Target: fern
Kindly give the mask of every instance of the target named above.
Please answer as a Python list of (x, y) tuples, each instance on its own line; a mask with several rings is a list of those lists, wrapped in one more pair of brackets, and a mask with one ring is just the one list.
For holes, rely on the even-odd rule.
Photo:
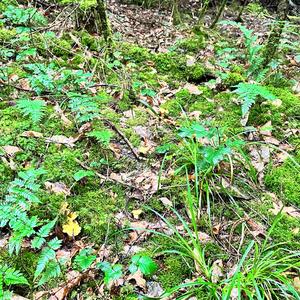
[(34, 123), (38, 123), (41, 119), (44, 114), (44, 109), (46, 105), (45, 101), (41, 100), (36, 100), (22, 99), (17, 101), (17, 108), (20, 109), (23, 114), (30, 117)]
[(89, 95), (83, 95), (75, 93), (68, 93), (69, 101), (69, 107), (74, 114), (75, 112), (75, 117), (78, 122), (82, 123), (93, 120), (99, 116), (99, 107), (97, 101), (96, 103), (96, 98)]
[(236, 92), (242, 100), (243, 101), (242, 106), (242, 115), (245, 116), (245, 115), (250, 109), (253, 104), (255, 104), (256, 100), (258, 96), (264, 99), (269, 100), (275, 100), (276, 98), (267, 88), (258, 84), (245, 83), (241, 83), (236, 86), (236, 90), (234, 90), (235, 94)]
[[(61, 273), (61, 268), (59, 264), (63, 262), (56, 259), (56, 254), (55, 250), (59, 249), (61, 245), (61, 241), (56, 238), (54, 238), (48, 242), (46, 247), (44, 247), (40, 255), (35, 273), (34, 275), (35, 279), (39, 278), (38, 285), (41, 285), (49, 281), (50, 279), (58, 277)], [(41, 231), (45, 234), (51, 230), (52, 228), (52, 224), (48, 224), (42, 229), (41, 227)]]
[(14, 252), (19, 253), (23, 239), (32, 236), (35, 232), (35, 228), (41, 225), (36, 216), (29, 216), (28, 213), (33, 203), (39, 203), (39, 198), (33, 193), (38, 191), (40, 186), (36, 182), (39, 177), (46, 172), (42, 169), (37, 169), (35, 170), (29, 170), (18, 173), (19, 177), (12, 181), (8, 189), (8, 194), (0, 205), (0, 227), (9, 226), (12, 231), (11, 237), (9, 241), (9, 253), (11, 254)]
[(19, 284), (28, 285), (28, 281), (27, 280), (22, 273), (14, 268), (8, 266), (4, 264), (5, 265), (0, 265), (0, 299), (7, 300), (5, 299), (9, 300), (12, 298), (12, 294), (10, 291), (4, 290), (4, 285), (10, 286), (11, 285), (15, 285)]

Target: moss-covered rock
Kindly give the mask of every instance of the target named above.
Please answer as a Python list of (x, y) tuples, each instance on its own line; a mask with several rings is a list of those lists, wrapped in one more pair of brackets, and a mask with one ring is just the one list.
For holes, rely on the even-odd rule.
[[(271, 166), (268, 171), (265, 177), (265, 182), (267, 187), (271, 190), (275, 192), (280, 196), (284, 198), (288, 203), (300, 206), (300, 184), (299, 186), (300, 178), (300, 172), (299, 168), (291, 160), (287, 160), (282, 166), (275, 168)], [(300, 163), (300, 151), (297, 157)]]

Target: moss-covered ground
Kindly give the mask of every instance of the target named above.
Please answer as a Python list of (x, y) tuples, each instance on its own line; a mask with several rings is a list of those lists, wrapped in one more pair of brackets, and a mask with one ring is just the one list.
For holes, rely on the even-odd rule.
[[(139, 295), (149, 291), (149, 284), (155, 282), (164, 291), (202, 275), (194, 261), (171, 252), (174, 242), (166, 236), (172, 236), (172, 231), (153, 210), (160, 214), (185, 237), (184, 229), (175, 211), (189, 224), (191, 218), (187, 185), (194, 191), (197, 183), (189, 152), (178, 133), (180, 127), (187, 127), (195, 122), (225, 132), (218, 137), (225, 140), (235, 137), (244, 140), (243, 154), (239, 153), (234, 160), (223, 159), (210, 171), (212, 175), (201, 185), (202, 207), (196, 209), (200, 216), (196, 225), (203, 238), (205, 257), (211, 264), (218, 260), (223, 262), (223, 272), (229, 272), (253, 238), (261, 245), (266, 237), (272, 246), (285, 241), (288, 251), (299, 250), (300, 226), (300, 213), (299, 90), (292, 89), (300, 74), (286, 71), (287, 59), (293, 52), (279, 52), (282, 68), (270, 71), (262, 83), (276, 98), (275, 104), (259, 97), (250, 110), (246, 126), (242, 121), (241, 100), (234, 91), (239, 83), (252, 82), (247, 71), (249, 67), (245, 47), (237, 45), (235, 50), (240, 55), (229, 60), (224, 49), (236, 40), (229, 33), (219, 32), (220, 28), (211, 31), (204, 29), (190, 33), (188, 38), (179, 40), (165, 53), (157, 53), (128, 42), (114, 39), (112, 50), (107, 48), (101, 36), (92, 35), (84, 30), (66, 30), (61, 33), (47, 28), (40, 30), (41, 24), (20, 24), (7, 17), (0, 21), (0, 196), (3, 203), (10, 185), (20, 171), (41, 167), (47, 171), (41, 178), (40, 202), (33, 205), (29, 213), (43, 220), (58, 219), (51, 235), (62, 240), (61, 250), (74, 254), (81, 248), (91, 246), (102, 260), (127, 265), (134, 253), (145, 253), (153, 258), (159, 269), (153, 276), (144, 276), (148, 285), (132, 280), (127, 281), (128, 275), (112, 289), (102, 288), (103, 278), (100, 272), (67, 291), (69, 299), (137, 299)], [(35, 271), (40, 253), (30, 247), (31, 236), (25, 237), (20, 252), (9, 255), (5, 242), (13, 232), (8, 224), (1, 228), (0, 264), (9, 264), (22, 272), (30, 284), (25, 287), (10, 287), (14, 292), (31, 300), (38, 291), (48, 291), (60, 285), (66, 279), (63, 275), (40, 286), (36, 285)], [(32, 117), (36, 112), (25, 113), (18, 104), (19, 99), (42, 100), (46, 103), (42, 115), (37, 122)], [(62, 231), (67, 218), (62, 208), (67, 204), (71, 211), (76, 213), (81, 232), (74, 237)], [(70, 103), (70, 92), (88, 96), (97, 108), (95, 116), (80, 103), (74, 108)], [(268, 237), (267, 232), (276, 218), (274, 208), (279, 203), (294, 210), (283, 210), (282, 217)], [(78, 180), (73, 176), (83, 169), (92, 173)], [(5, 12), (12, 1), (4, 1), (0, 6), (0, 16)], [(266, 149), (269, 155), (254, 156), (254, 150)], [(200, 289), (196, 293), (197, 299), (206, 299), (207, 294)], [(144, 226), (148, 228), (141, 233), (131, 228)], [(58, 190), (48, 188), (46, 182), (59, 186)], [(208, 56), (200, 55), (207, 48), (213, 48)], [(292, 276), (299, 277), (299, 269), (294, 269)], [(62, 142), (52, 141), (57, 136), (61, 136)], [(105, 248), (109, 252), (108, 257), (100, 251)], [(187, 169), (179, 169), (188, 160)], [(207, 146), (207, 140), (197, 141)], [(263, 165), (263, 169), (256, 169), (257, 164)], [(72, 268), (69, 264), (63, 272)], [(161, 235), (152, 234), (157, 230)]]

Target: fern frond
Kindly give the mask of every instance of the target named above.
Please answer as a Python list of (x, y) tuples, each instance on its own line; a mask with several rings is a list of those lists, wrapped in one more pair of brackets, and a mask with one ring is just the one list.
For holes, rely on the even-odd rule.
[(75, 118), (76, 118), (78, 122), (82, 123), (93, 120), (94, 119), (99, 116), (99, 107), (95, 97), (93, 97), (89, 95), (84, 95), (73, 93), (69, 93), (68, 95), (70, 99), (69, 103), (69, 107), (74, 114), (75, 112)]
[(275, 100), (276, 98), (267, 88), (258, 84), (244, 83), (240, 83), (236, 86), (236, 90), (233, 91), (238, 94), (241, 99), (243, 100), (242, 107), (242, 114), (244, 117), (246, 113), (250, 110), (251, 106), (255, 103), (256, 99), (258, 96), (264, 99), (269, 100)]
[(41, 119), (44, 114), (44, 109), (46, 105), (46, 102), (42, 100), (36, 100), (24, 99), (20, 99), (22, 100), (18, 100), (16, 105), (18, 109), (22, 112), (24, 116), (29, 116), (34, 123), (38, 123)]
[(54, 250), (48, 247), (47, 247), (43, 249), (39, 258), (39, 259), (36, 270), (34, 274), (35, 279), (36, 278), (42, 273), (46, 266), (49, 261), (55, 259), (56, 254)]
[(14, 268), (10, 267), (6, 265), (0, 265), (0, 273), (1, 273), (3, 277), (2, 276), (3, 283), (7, 285), (24, 284), (28, 285), (28, 281), (27, 280), (22, 273)]

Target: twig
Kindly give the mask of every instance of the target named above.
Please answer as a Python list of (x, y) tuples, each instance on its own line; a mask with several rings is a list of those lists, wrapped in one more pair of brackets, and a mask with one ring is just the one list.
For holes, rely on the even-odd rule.
[(139, 188), (137, 187), (120, 180), (114, 179), (111, 178), (103, 175), (97, 172), (88, 166), (84, 164), (84, 163), (77, 159), (74, 160), (83, 168), (87, 170), (93, 171), (97, 177), (99, 177), (101, 180), (116, 183), (118, 183), (130, 188), (137, 190), (139, 190)]
[(114, 124), (107, 120), (103, 120), (107, 123), (108, 123), (110, 127), (114, 130), (121, 136), (128, 146), (135, 157), (138, 161), (142, 160), (142, 159), (138, 154), (130, 142), (127, 138)]

